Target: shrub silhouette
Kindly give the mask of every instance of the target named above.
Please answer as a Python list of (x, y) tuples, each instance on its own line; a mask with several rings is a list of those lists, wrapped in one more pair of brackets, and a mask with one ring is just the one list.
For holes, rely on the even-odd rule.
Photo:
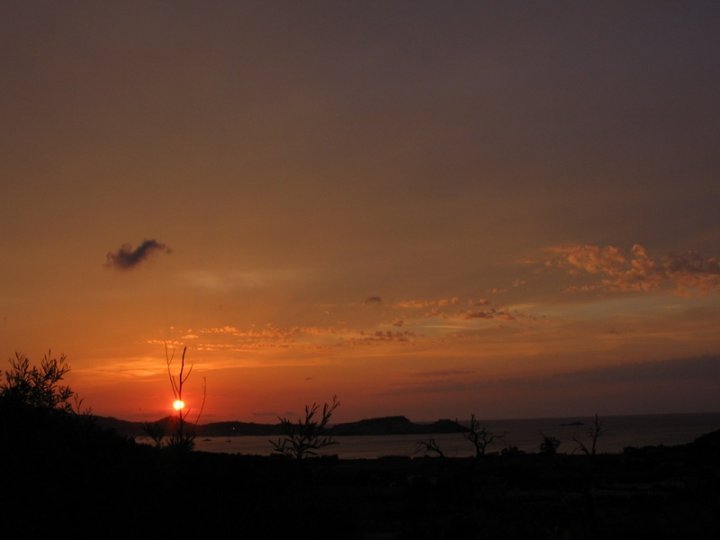
[(555, 455), (557, 452), (557, 450), (561, 443), (560, 440), (553, 436), (551, 436), (541, 433), (542, 439), (539, 450), (541, 454), (548, 455)]
[(281, 428), (286, 437), (271, 442), (275, 453), (285, 455), (300, 460), (308, 456), (317, 455), (317, 450), (338, 443), (328, 434), (327, 425), (333, 413), (340, 404), (337, 400), (337, 396), (333, 396), (332, 402), (323, 404), (322, 410), (319, 420), (316, 416), (320, 410), (320, 406), (315, 402), (311, 406), (305, 405), (305, 417), (293, 422), (285, 417), (279, 417)]
[[(9, 402), (34, 408), (45, 409), (58, 409), (68, 412), (73, 412), (73, 407), (70, 401), (75, 395), (69, 387), (59, 384), (69, 370), (64, 354), (57, 358), (52, 357), (52, 352), (48, 351), (41, 362), (40, 367), (30, 365), (29, 357), (17, 352), (14, 359), (10, 359), (10, 369), (4, 372), (4, 381), (0, 386), (0, 397)], [(77, 399), (75, 403), (80, 403)]]
[(446, 457), (439, 444), (435, 438), (431, 437), (417, 442), (416, 454), (417, 453), (423, 452), (425, 456), (429, 456), (434, 454), (439, 457), (443, 459)]
[(158, 422), (144, 422), (142, 426), (143, 431), (152, 439), (156, 447), (158, 448), (162, 447), (162, 442), (165, 436), (165, 430), (163, 426)]

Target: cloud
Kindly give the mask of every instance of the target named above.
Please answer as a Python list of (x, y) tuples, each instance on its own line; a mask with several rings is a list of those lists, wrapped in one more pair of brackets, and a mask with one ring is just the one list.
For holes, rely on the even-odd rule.
[(487, 292), (494, 295), (501, 294), (502, 294), (508, 291), (510, 289), (499, 287), (493, 287), (488, 289), (487, 288)]
[[(512, 321), (519, 319), (535, 319), (535, 317), (522, 313), (516, 309), (507, 309), (494, 306), (490, 300), (483, 298), (471, 298), (463, 301), (458, 297), (430, 300), (417, 299), (395, 302), (391, 307), (402, 309), (427, 309), (420, 317), (427, 319), (436, 319), (466, 321), (477, 319)], [(401, 326), (407, 323), (407, 319), (400, 319), (394, 322), (394, 326)], [(460, 326), (455, 328), (464, 328)]]
[(233, 326), (226, 325), (221, 327), (214, 327), (202, 329), (200, 331), (201, 333), (210, 334), (236, 334), (240, 332), (240, 330)]
[(495, 308), (493, 308), (486, 310), (468, 311), (463, 314), (462, 318), (466, 320), (479, 319), (492, 319), (511, 320), (515, 320), (516, 317), (514, 315), (503, 310), (499, 310)]
[(716, 257), (705, 258), (695, 251), (688, 251), (680, 254), (670, 253), (661, 260), (651, 258), (643, 246), (635, 244), (627, 254), (615, 246), (576, 245), (554, 247), (546, 250), (553, 255), (544, 261), (545, 267), (562, 269), (572, 276), (595, 276), (599, 279), (591, 283), (568, 287), (572, 291), (589, 291), (598, 290), (647, 292), (673, 286), (677, 292), (696, 291), (706, 293), (712, 290), (720, 290), (720, 263)]
[(248, 289), (267, 288), (277, 284), (283, 284), (297, 282), (306, 279), (307, 273), (301, 268), (258, 268), (246, 270), (221, 271), (198, 268), (183, 271), (179, 275), (180, 280), (186, 285), (216, 293), (221, 293), (241, 289)]
[[(194, 349), (205, 352), (230, 352), (253, 351), (276, 349), (324, 349), (382, 342), (410, 342), (416, 335), (411, 331), (367, 331), (342, 328), (310, 326), (277, 327), (271, 324), (258, 327), (253, 325), (245, 330), (230, 325), (197, 329), (190, 333), (186, 332), (182, 339), (198, 339), (193, 344)], [(153, 344), (161, 340), (151, 340)]]
[(398, 331), (394, 332), (390, 331), (376, 331), (373, 333), (368, 333), (361, 331), (358, 337), (352, 338), (348, 341), (353, 344), (368, 344), (380, 342), (408, 342), (415, 338), (416, 334), (410, 331)]
[(560, 257), (557, 263), (562, 266), (568, 269), (570, 273), (576, 275), (581, 272), (585, 272), (591, 274), (602, 274), (615, 275), (622, 271), (625, 266), (627, 261), (619, 248), (612, 246), (607, 246), (603, 247), (590, 245), (584, 245), (580, 246), (573, 246), (550, 248), (552, 252), (557, 253)]
[(435, 308), (446, 307), (459, 304), (461, 300), (457, 297), (450, 298), (446, 298), (434, 300), (405, 300), (397, 302), (392, 306), (396, 308), (413, 309), (418, 309)]
[(124, 244), (115, 252), (111, 252), (107, 253), (106, 267), (113, 267), (122, 270), (129, 270), (134, 268), (149, 257), (153, 253), (159, 251), (163, 251), (167, 253), (172, 253), (169, 247), (153, 239), (145, 240), (134, 250), (130, 244)]
[(369, 305), (378, 305), (382, 304), (382, 297), (378, 296), (370, 296), (364, 300), (364, 304)]
[(393, 307), (398, 308), (421, 309), (436, 305), (433, 301), (423, 300), (404, 300), (394, 303)]
[(462, 317), (467, 320), (476, 319), (490, 319), (494, 318), (494, 310), (487, 311), (476, 311), (466, 312)]
[(698, 253), (694, 251), (689, 251), (682, 254), (677, 254), (671, 253), (664, 258), (663, 263), (667, 273), (676, 281), (677, 286), (681, 289), (695, 289), (705, 292), (712, 290), (720, 290), (720, 262), (716, 257), (704, 258)]

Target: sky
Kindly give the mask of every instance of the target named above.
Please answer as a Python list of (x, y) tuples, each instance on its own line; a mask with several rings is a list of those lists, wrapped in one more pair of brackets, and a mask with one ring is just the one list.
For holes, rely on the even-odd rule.
[(47, 353), (68, 356), (68, 382), (96, 414), (149, 421), (169, 414), (172, 401), (165, 350), (175, 350), (174, 373), (183, 347), (193, 368), (183, 396), (194, 415), (206, 380), (206, 404), (201, 421), (236, 420), (268, 422), (300, 412), (305, 404), (339, 398), (338, 421), (402, 414), (414, 420), (663, 413), (720, 411), (720, 4), (714, 1), (286, 1), (8, 1), (0, 8), (0, 361), (22, 352), (37, 363)]

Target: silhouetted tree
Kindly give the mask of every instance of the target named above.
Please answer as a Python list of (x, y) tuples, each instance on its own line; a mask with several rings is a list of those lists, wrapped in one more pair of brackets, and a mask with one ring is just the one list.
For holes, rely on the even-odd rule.
[(271, 442), (275, 453), (285, 455), (300, 460), (308, 456), (317, 455), (317, 450), (332, 445), (337, 444), (327, 432), (327, 425), (333, 413), (341, 403), (337, 401), (337, 396), (333, 396), (331, 403), (324, 403), (321, 411), (320, 418), (316, 416), (320, 410), (320, 406), (316, 403), (305, 407), (304, 418), (299, 418), (295, 423), (285, 417), (278, 417), (285, 437)]
[(504, 434), (499, 434), (491, 431), (485, 427), (480, 425), (480, 423), (472, 413), (468, 429), (469, 430), (463, 433), (463, 437), (473, 444), (475, 452), (475, 458), (478, 459), (485, 455), (487, 448), (496, 442), (496, 440), (504, 437)]
[[(9, 401), (35, 408), (48, 409), (58, 409), (69, 413), (74, 412), (73, 405), (70, 400), (76, 395), (69, 387), (60, 384), (69, 369), (64, 354), (57, 358), (52, 357), (52, 352), (48, 351), (41, 362), (40, 367), (30, 365), (29, 359), (20, 353), (16, 353), (14, 359), (10, 359), (10, 369), (4, 372), (4, 380), (0, 386), (0, 396)], [(81, 400), (74, 400), (79, 412)]]
[(606, 431), (606, 430), (602, 421), (596, 413), (587, 431), (587, 433), (590, 439), (590, 447), (576, 437), (573, 437), (573, 441), (578, 445), (578, 447), (584, 454), (594, 456), (597, 450), (597, 444), (598, 440)]
[[(174, 433), (170, 437), (168, 447), (178, 450), (190, 451), (194, 446), (195, 434), (186, 430), (186, 420), (190, 413), (191, 409), (184, 411), (183, 393), (184, 386), (192, 372), (194, 365), (190, 365), (188, 370), (185, 373), (187, 347), (184, 347), (181, 355), (180, 366), (177, 376), (174, 376), (172, 372), (172, 364), (174, 359), (175, 351), (169, 352), (166, 344), (165, 349), (167, 371), (174, 397), (176, 402), (182, 403), (183, 405), (177, 408), (178, 415), (177, 420), (177, 427)], [(203, 396), (201, 406), (194, 424), (198, 423), (204, 408), (206, 396), (206, 381), (203, 377)], [(147, 430), (145, 430), (153, 439), (158, 445), (158, 441)]]

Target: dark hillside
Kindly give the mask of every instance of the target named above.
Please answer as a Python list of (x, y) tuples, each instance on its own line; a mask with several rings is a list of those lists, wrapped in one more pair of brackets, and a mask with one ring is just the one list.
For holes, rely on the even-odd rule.
[[(430, 424), (422, 424), (414, 423), (402, 415), (378, 418), (366, 419), (355, 422), (334, 425), (328, 430), (331, 435), (390, 435), (411, 434), (456, 433), (466, 431), (464, 427), (451, 420), (439, 420)], [(207, 436), (226, 437), (252, 435), (259, 436), (277, 436), (283, 432), (280, 424), (264, 424), (230, 421), (195, 425), (188, 424), (189, 428), (198, 436)], [(103, 428), (112, 429), (121, 434), (134, 437), (145, 435), (142, 422), (130, 422), (110, 417), (96, 417), (97, 424)], [(167, 434), (174, 429), (176, 421), (171, 417), (167, 417), (155, 422), (163, 427)]]
[[(494, 454), (479, 459), (395, 458), (368, 460), (311, 459), (300, 461), (283, 458), (182, 452), (134, 444), (132, 440), (100, 427), (89, 418), (55, 410), (44, 410), (0, 404), (0, 455), (3, 465), (3, 488), (0, 492), (3, 536), (11, 539), (67, 537), (80, 538), (199, 538), (234, 537), (246, 538), (457, 539), (499, 538), (508, 539), (595, 538), (717, 538), (720, 533), (720, 472), (719, 433), (710, 434), (687, 446), (628, 449), (623, 455), (580, 455)], [(407, 422), (396, 417), (378, 422), (407, 427)]]

